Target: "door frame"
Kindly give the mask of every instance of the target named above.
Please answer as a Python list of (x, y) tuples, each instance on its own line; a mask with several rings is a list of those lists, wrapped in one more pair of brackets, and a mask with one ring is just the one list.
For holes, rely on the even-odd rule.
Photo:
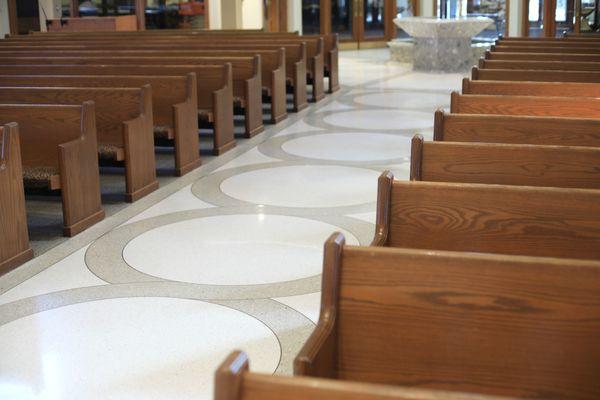
[[(555, 0), (543, 0), (542, 13), (543, 37), (555, 37), (556, 33), (556, 25), (555, 16), (557, 1)], [(523, 0), (521, 12), (522, 13), (521, 30), (522, 28), (521, 36), (528, 37), (530, 25), (528, 17), (529, 13), (529, 0)], [(549, 23), (545, 22), (549, 21)]]

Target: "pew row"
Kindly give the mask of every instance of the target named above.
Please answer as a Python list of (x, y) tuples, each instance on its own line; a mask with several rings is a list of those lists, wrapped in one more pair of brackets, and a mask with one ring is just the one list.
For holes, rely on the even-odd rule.
[[(24, 187), (31, 188), (61, 191), (63, 214), (63, 233), (67, 236), (74, 236), (103, 219), (105, 214), (101, 206), (96, 131), (96, 121), (93, 102), (87, 101), (80, 105), (0, 104), (0, 123), (4, 124), (8, 121), (17, 121), (19, 128)], [(9, 230), (10, 234), (14, 234), (15, 230)]]
[(0, 276), (14, 268), (33, 258), (33, 251), (30, 247), (29, 240), (25, 204), (21, 158), (19, 132), (17, 123), (6, 123), (0, 130), (0, 185), (1, 189), (0, 194), (0, 243)]
[(600, 54), (584, 54), (576, 53), (578, 54), (548, 53), (522, 53), (514, 52), (516, 53), (504, 52), (494, 52), (486, 51), (484, 57), (488, 60), (514, 60), (537, 61), (573, 61), (596, 62), (600, 62)]
[(121, 57), (111, 56), (98, 57), (94, 56), (64, 57), (13, 57), (0, 60), (0, 65), (108, 65), (113, 66), (124, 65), (146, 65), (167, 66), (190, 65), (194, 66), (203, 65), (223, 65), (230, 62), (232, 66), (233, 96), (232, 107), (243, 109), (245, 120), (245, 136), (249, 138), (264, 130), (263, 120), (262, 99), (261, 67), (260, 56), (248, 57), (163, 57), (130, 56)]
[(469, 183), (534, 186), (591, 189), (600, 189), (600, 148), (565, 146), (499, 144), (495, 143), (465, 143), (459, 142), (425, 141), (421, 135), (416, 135), (412, 138), (410, 180), (415, 181)]
[(214, 132), (214, 146), (213, 153), (219, 155), (235, 147), (233, 115), (232, 69), (231, 64), (227, 63), (223, 66), (215, 65), (80, 65), (0, 65), (0, 75), (95, 75), (99, 76), (112, 75), (130, 75), (132, 71), (141, 76), (153, 75), (166, 76), (196, 74), (198, 119), (201, 126), (212, 127)]
[(548, 46), (540, 46), (538, 43), (530, 45), (526, 44), (518, 45), (492, 45), (489, 51), (496, 52), (508, 52), (531, 53), (561, 53), (570, 54), (574, 53), (579, 54), (600, 54), (600, 47), (591, 47), (586, 44), (579, 45), (563, 44)]
[(456, 92), (451, 93), (451, 113), (478, 114), (520, 115), (541, 116), (571, 117), (578, 118), (600, 118), (600, 99), (596, 98), (572, 97), (550, 97), (528, 96), (488, 95), (463, 95)]
[(496, 255), (408, 249), (346, 246), (342, 234), (336, 233), (325, 244), (320, 321), (293, 363), (295, 375), (353, 381), (467, 392), (474, 394), (536, 398), (591, 400), (600, 396), (596, 373), (600, 360), (600, 347), (597, 342), (600, 313), (600, 265), (597, 261)]
[(190, 73), (185, 76), (156, 76), (108, 75), (104, 76), (76, 75), (0, 75), (0, 87), (101, 87), (140, 88), (148, 84), (152, 86), (152, 101), (155, 144), (166, 144), (174, 146), (175, 158), (175, 174), (180, 177), (201, 165), (199, 154), (197, 107), (197, 87), (195, 73)]
[(125, 169), (126, 187), (125, 198), (126, 202), (133, 202), (147, 195), (157, 189), (159, 185), (156, 176), (156, 163), (154, 151), (154, 144), (152, 102), (152, 90), (150, 84), (140, 88), (103, 88), (10, 87), (0, 87), (0, 103), (9, 104), (80, 104), (88, 100), (94, 101), (95, 105), (98, 157), (102, 162), (123, 164)]
[(384, 172), (379, 180), (376, 225), (376, 232), (373, 245), (380, 246), (517, 255), (589, 259), (600, 259), (600, 191), (589, 189), (574, 189), (538, 187), (435, 182), (406, 182), (394, 181), (392, 173)]
[(506, 115), (458, 114), (449, 114), (439, 110), (435, 112), (434, 125), (434, 141), (498, 143), (517, 144), (600, 147), (600, 119), (520, 116)]
[(494, 60), (480, 58), (478, 64), (479, 69), (498, 69), (535, 70), (547, 70), (570, 71), (594, 71), (598, 72), (599, 68), (598, 62), (594, 61), (567, 61), (545, 60)]
[(473, 80), (492, 80), (515, 81), (532, 81), (555, 82), (572, 82), (595, 83), (600, 83), (600, 72), (594, 71), (564, 71), (542, 70), (516, 70), (506, 69), (502, 70), (484, 69), (480, 69), (477, 67), (473, 67), (471, 76)]
[[(204, 43), (186, 43), (184, 49), (174, 50), (180, 52), (213, 51), (217, 54), (223, 51), (230, 52), (240, 51), (263, 56), (262, 51), (272, 52), (283, 49), (285, 53), (285, 69), (286, 81), (292, 88), (294, 107), (294, 111), (299, 111), (307, 107), (306, 72), (306, 43), (278, 44), (262, 43), (249, 45), (232, 43), (220, 44), (212, 41)], [(39, 45), (19, 46), (6, 49), (0, 46), (0, 56), (24, 52), (28, 54), (35, 52), (47, 56), (64, 52), (84, 54), (93, 54), (97, 52), (123, 52), (135, 54), (140, 51), (163, 52), (174, 51), (171, 41), (156, 43), (142, 43), (138, 44), (122, 43), (91, 44), (79, 45), (75, 44), (53, 45), (49, 46)]]
[(249, 371), (249, 361), (246, 353), (236, 351), (231, 353), (218, 368), (215, 374), (215, 400), (383, 400), (512, 400), (516, 398), (476, 395), (470, 394), (384, 385), (344, 381), (303, 376), (290, 377), (253, 373)]
[(541, 82), (517, 81), (472, 80), (468, 78), (463, 78), (462, 85), (462, 94), (502, 95), (531, 96), (562, 97), (600, 97), (600, 83), (560, 82)]

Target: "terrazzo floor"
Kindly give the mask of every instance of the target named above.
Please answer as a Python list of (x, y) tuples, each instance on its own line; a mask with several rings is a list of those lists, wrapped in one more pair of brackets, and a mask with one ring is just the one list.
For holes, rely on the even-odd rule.
[(411, 72), (409, 65), (388, 63), (387, 50), (341, 52), (340, 67), (342, 90), (249, 140), (240, 140), (237, 149), (210, 161), (182, 178), (163, 181), (161, 189), (136, 203), (115, 208), (107, 219), (74, 238), (44, 248), (43, 254), (0, 279), (0, 399), (212, 399), (213, 371), (231, 350), (242, 349), (249, 354), (253, 371), (290, 374), (294, 357), (318, 320), (322, 244), (333, 231), (342, 231), (350, 244), (368, 244), (373, 237), (377, 178), (381, 171), (391, 169), (400, 180), (408, 177), (411, 136), (418, 132), (431, 139), (434, 109), (449, 107), (450, 91), (460, 88), (461, 74), (437, 75)]

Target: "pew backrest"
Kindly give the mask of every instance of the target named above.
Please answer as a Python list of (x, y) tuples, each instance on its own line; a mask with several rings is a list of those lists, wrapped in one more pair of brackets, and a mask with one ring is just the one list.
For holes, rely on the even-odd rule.
[(477, 67), (473, 67), (472, 72), (472, 80), (479, 80), (529, 81), (558, 82), (573, 82), (600, 83), (600, 72), (596, 71), (563, 71), (545, 70), (503, 69), (480, 69)]
[(572, 97), (593, 97), (600, 98), (600, 83), (560, 82), (542, 82), (518, 81), (472, 80), (468, 78), (464, 78), (462, 82), (462, 94), (512, 95), (523, 96)]

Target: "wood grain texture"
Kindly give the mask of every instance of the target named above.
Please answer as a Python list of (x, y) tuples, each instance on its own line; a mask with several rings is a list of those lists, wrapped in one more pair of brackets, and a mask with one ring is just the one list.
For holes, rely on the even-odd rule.
[(561, 82), (540, 82), (518, 81), (502, 81), (472, 80), (464, 77), (462, 87), (462, 94), (506, 95), (514, 95), (562, 97), (600, 97), (600, 83), (583, 83)]
[(579, 82), (600, 83), (600, 72), (596, 71), (562, 71), (540, 70), (517, 70), (505, 69), (501, 70), (487, 69), (479, 69), (475, 66), (472, 71), (472, 80), (479, 80), (528, 81), (557, 82)]
[(104, 214), (100, 201), (99, 172), (97, 158), (97, 146), (94, 107), (92, 102), (84, 102), (83, 105), (54, 105), (25, 104), (0, 105), (0, 122), (15, 121), (19, 124), (22, 165), (30, 167), (53, 167), (60, 173), (60, 185), (63, 204), (63, 233), (71, 237), (104, 218)]
[(504, 397), (487, 396), (431, 390), (417, 389), (387, 385), (382, 385), (298, 376), (294, 377), (276, 376), (249, 372), (249, 361), (246, 354), (239, 351), (234, 351), (226, 358), (217, 370), (215, 378), (215, 400), (319, 400), (323, 399), (332, 400), (386, 400), (390, 399), (405, 400), (510, 400)]
[(539, 53), (561, 53), (570, 54), (574, 53), (578, 54), (582, 53), (589, 54), (600, 54), (600, 47), (592, 47), (585, 45), (577, 46), (569, 45), (567, 46), (563, 45), (541, 46), (538, 44), (530, 45), (523, 43), (525, 44), (513, 45), (494, 45), (490, 48), (492, 52), (504, 52)]
[[(198, 121), (195, 113), (188, 110), (184, 112), (178, 111), (183, 108), (197, 110), (197, 87), (195, 73), (179, 76), (163, 76), (149, 75), (145, 76), (133, 75), (108, 75), (104, 76), (92, 75), (4, 75), (0, 76), (0, 86), (44, 87), (119, 87), (140, 88), (149, 83), (152, 87), (153, 120), (156, 126), (172, 127), (175, 131), (172, 143), (175, 148), (175, 169), (176, 175), (180, 176), (200, 165), (198, 134)], [(162, 140), (161, 145), (166, 144)]]
[(6, 123), (0, 130), (0, 185), (1, 189), (0, 194), (0, 241), (0, 276), (32, 258), (33, 252), (29, 245), (28, 232), (21, 164), (20, 145), (18, 125), (14, 123)]
[(447, 114), (440, 110), (436, 112), (435, 124), (434, 126), (435, 140), (455, 142), (474, 142), (520, 144), (600, 147), (600, 120), (596, 119), (518, 116), (500, 115)]
[(578, 189), (539, 188), (534, 187), (453, 183), (407, 182), (394, 181), (390, 196), (385, 204), (378, 204), (378, 208), (385, 209), (389, 214), (386, 245), (393, 247), (404, 247), (425, 249), (540, 256), (569, 258), (600, 259), (600, 192), (596, 190)]
[(572, 61), (540, 60), (492, 60), (480, 59), (478, 65), (480, 69), (506, 69), (529, 70), (551, 70), (574, 71), (599, 71), (600, 69), (598, 62), (594, 61)]
[(535, 116), (548, 116), (582, 118), (600, 118), (600, 99), (594, 98), (572, 97), (515, 96), (489, 95), (462, 95), (453, 91), (451, 98), (451, 112), (463, 114), (485, 114), (508, 115)]
[(433, 182), (477, 183), (490, 184), (592, 189), (600, 189), (600, 148), (535, 145), (521, 145), (486, 143), (434, 142), (424, 141), (416, 135), (412, 143), (419, 142), (419, 146), (413, 145), (411, 154), (412, 166), (418, 165), (420, 170), (416, 173), (414, 167), (411, 168), (411, 180), (417, 180)]
[(93, 101), (95, 105), (97, 139), (99, 143), (113, 146), (124, 149), (124, 159), (115, 161), (125, 161), (126, 189), (125, 197), (127, 201), (135, 201), (159, 187), (156, 177), (156, 166), (154, 150), (154, 142), (152, 106), (152, 93), (150, 85), (146, 85), (141, 88), (111, 88), (99, 87), (91, 88), (77, 87), (67, 88), (45, 87), (0, 87), (0, 103), (31, 104), (68, 104), (77, 105), (89, 100)]
[(517, 52), (513, 53), (507, 52), (494, 52), (486, 51), (485, 58), (491, 60), (514, 60), (537, 61), (575, 61), (596, 62), (600, 62), (600, 54), (570, 53), (521, 53)]

